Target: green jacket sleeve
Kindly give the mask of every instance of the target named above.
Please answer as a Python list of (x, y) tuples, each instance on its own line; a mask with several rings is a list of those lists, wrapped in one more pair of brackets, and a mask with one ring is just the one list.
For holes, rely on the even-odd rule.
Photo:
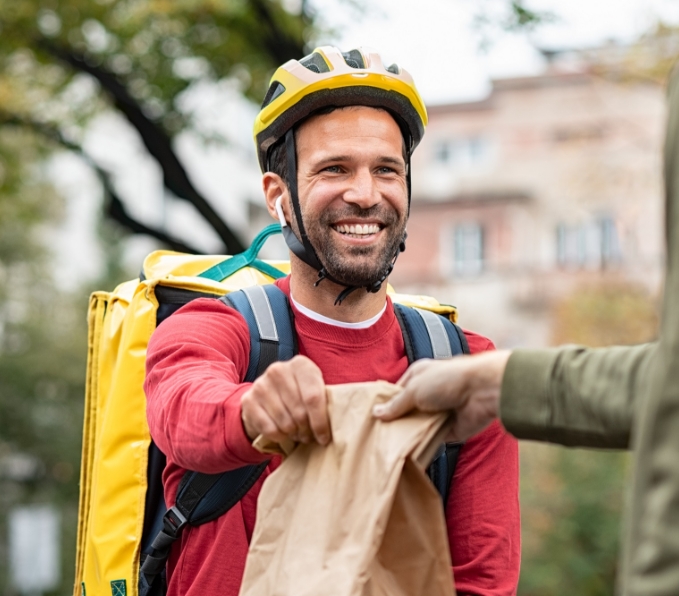
[(551, 442), (569, 446), (629, 449), (631, 425), (639, 397), (645, 395), (649, 365), (657, 348), (656, 343), (635, 346), (590, 349), (576, 346), (568, 346), (546, 350), (516, 350), (511, 355), (504, 374), (501, 395), (501, 419), (506, 429), (518, 438)]

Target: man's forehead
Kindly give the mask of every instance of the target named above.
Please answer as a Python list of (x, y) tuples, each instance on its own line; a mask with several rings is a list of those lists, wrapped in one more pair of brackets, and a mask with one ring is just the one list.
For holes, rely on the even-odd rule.
[(351, 120), (374, 120), (393, 123), (400, 130), (396, 121), (388, 110), (378, 107), (357, 105), (332, 108), (312, 115), (298, 126), (298, 133), (306, 129), (326, 125), (333, 121), (340, 120), (344, 121)]
[[(326, 133), (332, 129), (337, 134), (350, 136), (354, 134), (365, 134), (369, 137), (374, 126), (374, 131), (382, 139), (388, 142), (390, 138), (398, 142), (400, 152), (405, 151), (405, 144), (400, 127), (389, 111), (383, 108), (364, 106), (346, 106), (336, 108), (331, 111), (313, 115), (301, 124), (295, 134), (298, 145), (298, 151), (301, 147), (312, 145), (317, 149), (328, 148)], [(351, 127), (358, 126), (358, 130)]]

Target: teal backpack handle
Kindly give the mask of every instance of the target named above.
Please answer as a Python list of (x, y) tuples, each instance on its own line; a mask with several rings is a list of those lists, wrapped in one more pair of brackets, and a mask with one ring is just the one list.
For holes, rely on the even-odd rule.
[(286, 274), (274, 267), (258, 259), (257, 257), (263, 245), (268, 238), (274, 234), (281, 233), (281, 228), (280, 224), (274, 223), (263, 229), (255, 238), (248, 249), (243, 252), (221, 262), (215, 265), (198, 275), (198, 277), (206, 278), (215, 281), (220, 282), (232, 275), (244, 267), (252, 267), (275, 279), (284, 278)]

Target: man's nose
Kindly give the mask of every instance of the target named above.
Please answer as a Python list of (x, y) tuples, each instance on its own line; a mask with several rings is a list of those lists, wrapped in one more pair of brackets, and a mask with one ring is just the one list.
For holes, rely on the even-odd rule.
[(357, 170), (350, 180), (349, 186), (342, 197), (346, 202), (355, 204), (363, 209), (369, 208), (377, 204), (381, 199), (373, 176), (368, 168), (362, 168)]

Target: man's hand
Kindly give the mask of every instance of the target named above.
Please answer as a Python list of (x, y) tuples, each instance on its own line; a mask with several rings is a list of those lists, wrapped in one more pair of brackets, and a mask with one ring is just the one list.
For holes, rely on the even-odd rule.
[(310, 359), (298, 355), (288, 361), (272, 363), (241, 398), (241, 414), (245, 430), (251, 441), (260, 435), (279, 443), (288, 438), (298, 442), (308, 443), (314, 438), (320, 445), (326, 445), (330, 439), (330, 426), (328, 416), (326, 390), (321, 371)]
[(510, 352), (506, 351), (497, 351), (471, 356), (461, 356), (446, 360), (419, 360), (409, 367), (398, 383), (403, 390), (386, 403), (375, 406), (374, 415), (378, 418), (387, 421), (400, 417), (415, 409), (425, 412), (453, 411), (452, 424), (449, 440), (463, 441), (484, 429), (498, 416), (502, 378)]

